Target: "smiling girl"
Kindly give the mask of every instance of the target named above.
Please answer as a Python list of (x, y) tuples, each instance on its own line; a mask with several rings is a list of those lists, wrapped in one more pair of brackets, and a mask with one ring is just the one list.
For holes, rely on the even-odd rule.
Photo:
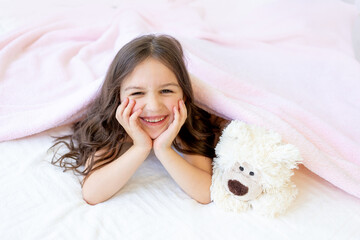
[[(171, 36), (165, 35), (145, 35), (132, 40), (119, 50), (110, 66), (100, 93), (89, 108), (85, 118), (73, 125), (73, 134), (57, 138), (55, 145), (65, 144), (69, 151), (51, 163), (55, 164), (59, 163), (66, 170), (71, 169), (85, 176), (82, 183), (82, 194), (85, 201), (92, 205), (105, 201), (110, 198), (121, 189), (153, 150), (155, 155), (178, 185), (191, 197), (202, 204), (210, 203), (210, 190), (212, 171), (212, 160), (215, 156), (214, 148), (220, 131), (219, 125), (223, 119), (213, 116), (195, 105), (190, 79), (184, 61), (183, 51), (179, 42)], [(83, 171), (78, 170), (80, 166), (85, 166)], [(71, 162), (65, 161), (68, 159), (76, 160)], [(125, 145), (130, 146), (125, 149)]]

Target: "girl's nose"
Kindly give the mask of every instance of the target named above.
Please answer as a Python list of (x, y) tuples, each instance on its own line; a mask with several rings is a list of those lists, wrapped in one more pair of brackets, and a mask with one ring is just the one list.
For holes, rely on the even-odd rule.
[(158, 111), (161, 107), (161, 99), (156, 96), (150, 95), (149, 96), (146, 100), (145, 104), (145, 108), (149, 111), (154, 112)]

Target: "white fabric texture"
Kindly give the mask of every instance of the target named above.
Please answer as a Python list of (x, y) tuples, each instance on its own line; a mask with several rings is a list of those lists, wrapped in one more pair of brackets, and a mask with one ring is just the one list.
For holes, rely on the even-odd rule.
[(224, 212), (212, 203), (205, 205), (199, 204), (179, 188), (153, 154), (144, 162), (122, 190), (106, 202), (93, 206), (86, 204), (81, 195), (81, 188), (77, 177), (70, 172), (64, 172), (59, 168), (50, 164), (51, 152), (46, 150), (52, 145), (51, 136), (67, 133), (68, 127), (63, 127), (19, 140), (0, 143), (0, 171), (1, 191), (0, 224), (1, 240), (26, 239), (168, 239), (238, 239), (243, 237), (249, 239), (360, 239), (360, 200), (336, 188), (303, 167), (296, 171), (293, 180), (299, 190), (298, 196), (285, 215), (275, 219), (262, 217), (250, 211), (241, 214)]

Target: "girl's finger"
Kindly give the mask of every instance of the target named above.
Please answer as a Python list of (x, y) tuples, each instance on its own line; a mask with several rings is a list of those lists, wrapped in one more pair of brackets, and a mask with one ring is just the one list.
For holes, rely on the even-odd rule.
[(186, 120), (187, 116), (187, 111), (186, 106), (183, 100), (180, 100), (179, 106), (180, 108), (180, 112), (181, 120), (184, 121)]
[(126, 107), (123, 112), (123, 117), (127, 119), (129, 118), (132, 110), (135, 104), (135, 100), (131, 99)]
[(116, 111), (116, 117), (118, 121), (122, 122), (122, 118), (123, 112), (125, 108), (128, 104), (129, 100), (128, 98), (125, 98), (123, 102), (119, 105)]
[(129, 100), (128, 98), (125, 98), (123, 102), (121, 102), (121, 103), (118, 107), (117, 111), (121, 116), (125, 108), (128, 104)]
[(173, 107), (174, 115), (174, 123), (177, 124), (178, 124), (180, 119), (179, 120), (180, 116), (179, 111), (177, 106), (175, 106)]
[(138, 118), (142, 111), (141, 107), (140, 109), (139, 109), (132, 114), (129, 119), (130, 126), (131, 125), (137, 124), (136, 123), (136, 122)]

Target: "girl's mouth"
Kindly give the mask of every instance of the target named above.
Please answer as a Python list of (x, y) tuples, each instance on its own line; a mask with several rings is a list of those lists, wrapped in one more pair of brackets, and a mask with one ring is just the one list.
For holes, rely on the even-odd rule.
[(152, 126), (156, 126), (160, 125), (164, 123), (168, 116), (166, 114), (165, 116), (149, 117), (140, 117), (141, 120), (147, 125)]

